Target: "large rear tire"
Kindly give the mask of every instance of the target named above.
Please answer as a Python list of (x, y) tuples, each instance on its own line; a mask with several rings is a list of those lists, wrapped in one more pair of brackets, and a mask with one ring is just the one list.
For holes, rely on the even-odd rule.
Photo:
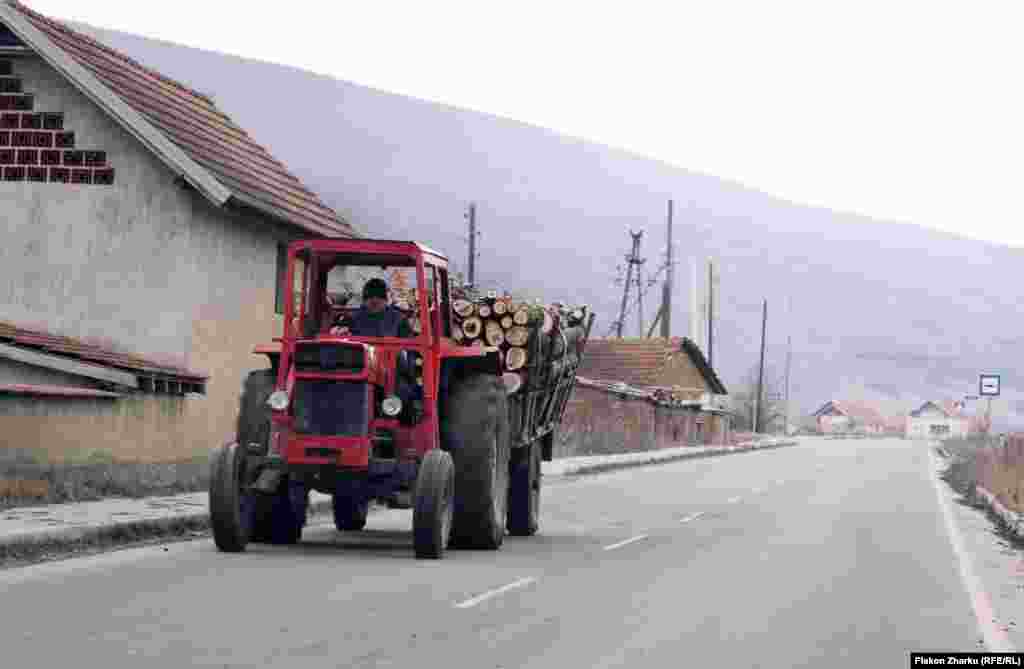
[(369, 506), (369, 500), (365, 498), (357, 482), (348, 481), (338, 484), (332, 499), (333, 512), (336, 529), (340, 531), (358, 531), (364, 529), (367, 521)]
[[(271, 412), (266, 402), (276, 383), (276, 373), (271, 369), (251, 371), (244, 379), (236, 428), (237, 442), (244, 452), (250, 444), (256, 444), (261, 452), (266, 453), (269, 446), (270, 424)], [(251, 498), (252, 511), (251, 542), (273, 543), (273, 517), (274, 500), (272, 496), (253, 494)]]
[(249, 495), (246, 491), (245, 459), (244, 450), (237, 444), (233, 443), (216, 449), (211, 460), (209, 499), (211, 524), (215, 543), (219, 550), (226, 552), (243, 552), (249, 542), (251, 531), (251, 513), (248, 507)]
[(308, 503), (308, 490), (304, 484), (286, 477), (282, 481), (278, 490), (274, 495), (262, 495), (254, 493), (257, 497), (262, 497), (262, 513), (258, 516), (259, 522), (270, 528), (266, 539), (268, 543), (280, 545), (291, 545), (299, 542), (306, 522)]
[(527, 446), (514, 450), (510, 472), (510, 482), (508, 524), (509, 533), (514, 536), (532, 536), (539, 530), (541, 479), (541, 442), (535, 442)]
[(451, 544), (456, 547), (494, 550), (500, 548), (505, 534), (508, 495), (509, 461), (510, 456), (507, 397), (505, 388), (500, 378), (490, 375), (477, 375), (464, 378), (453, 389), (446, 402), (442, 430), (443, 447), (451, 454), (455, 469), (455, 503)]
[(414, 550), (417, 558), (436, 559), (443, 558), (450, 540), (454, 509), (455, 489), (455, 476), (453, 460), (449, 454), (437, 448), (428, 452), (420, 465), (415, 488), (413, 523)]

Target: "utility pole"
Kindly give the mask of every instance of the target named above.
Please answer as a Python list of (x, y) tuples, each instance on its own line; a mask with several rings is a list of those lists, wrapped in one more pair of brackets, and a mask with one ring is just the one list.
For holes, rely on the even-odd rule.
[(713, 370), (713, 332), (714, 310), (714, 262), (709, 259), (708, 264), (708, 340), (707, 344), (708, 354), (708, 366)]
[[(641, 277), (643, 264), (646, 260), (637, 258), (636, 283), (638, 307), (638, 337), (643, 337), (644, 331), (644, 320), (643, 297), (645, 291), (643, 286)], [(637, 255), (639, 252), (639, 242), (637, 245)]]
[(470, 203), (467, 217), (469, 224), (469, 234), (468, 281), (469, 285), (475, 288), (475, 280), (476, 243), (477, 236), (475, 210), (475, 203)]
[(787, 352), (786, 361), (785, 384), (785, 436), (789, 436), (790, 414), (790, 381), (791, 359), (792, 350), (791, 335), (787, 336)]
[(763, 387), (766, 325), (767, 313), (767, 300), (765, 299), (763, 303), (763, 311), (762, 330), (760, 360), (756, 399), (755, 404), (754, 433), (757, 434), (761, 432), (760, 428)]
[[(616, 324), (617, 338), (622, 338), (625, 325), (626, 310), (628, 302), (629, 293), (632, 282), (634, 264), (638, 267), (644, 261), (639, 256), (640, 242), (644, 232), (635, 232), (629, 231), (632, 238), (632, 248), (630, 253), (625, 256), (627, 263), (627, 275), (624, 284), (624, 291), (618, 320)], [(639, 280), (638, 285), (639, 294), (642, 296), (642, 290), (639, 285)], [(643, 334), (641, 329), (640, 337)]]
[(661, 336), (666, 339), (671, 338), (671, 322), (673, 279), (673, 200), (668, 199), (667, 230), (667, 257), (666, 278), (663, 291), (661, 314)]

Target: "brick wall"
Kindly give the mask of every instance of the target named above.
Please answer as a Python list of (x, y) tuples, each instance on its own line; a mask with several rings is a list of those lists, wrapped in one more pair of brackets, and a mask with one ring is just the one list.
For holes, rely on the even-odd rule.
[(619, 453), (697, 445), (726, 444), (729, 439), (728, 421), (719, 416), (699, 413), (692, 409), (659, 406), (645, 399), (624, 397), (597, 389), (577, 386), (567, 406), (556, 442), (555, 457), (569, 457), (577, 455)]

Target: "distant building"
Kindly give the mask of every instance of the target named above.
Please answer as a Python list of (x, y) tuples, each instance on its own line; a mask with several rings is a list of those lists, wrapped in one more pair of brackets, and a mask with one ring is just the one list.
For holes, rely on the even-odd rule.
[(819, 432), (823, 434), (847, 434), (851, 433), (872, 434), (901, 433), (899, 423), (887, 418), (879, 408), (867, 402), (844, 400), (831, 400), (826, 403), (813, 414)]
[(587, 344), (576, 387), (568, 405), (560, 434), (564, 454), (584, 447), (592, 451), (647, 450), (677, 446), (723, 444), (731, 440), (731, 413), (728, 407), (726, 389), (697, 346), (687, 338), (649, 338), (645, 339), (594, 339)]
[(909, 414), (907, 433), (909, 438), (924, 439), (947, 439), (962, 438), (987, 432), (989, 428), (988, 419), (982, 415), (977, 415), (969, 411), (962, 401), (927, 401)]
[[(249, 370), (266, 367), (266, 359), (252, 355), (253, 347), (279, 335), (286, 292), (282, 287), (284, 245), (297, 238), (355, 236), (355, 231), (207, 97), (13, 0), (0, 0), (0, 219), (4, 228), (0, 251), (0, 457), (21, 449), (49, 462), (93, 454), (128, 462), (170, 462), (201, 456), (233, 436), (242, 381)], [(282, 123), (303, 122), (318, 112), (300, 107)]]

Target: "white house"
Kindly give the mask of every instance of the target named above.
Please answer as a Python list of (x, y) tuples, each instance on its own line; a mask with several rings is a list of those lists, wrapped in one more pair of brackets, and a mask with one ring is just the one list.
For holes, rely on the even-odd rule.
[(971, 431), (972, 421), (971, 416), (965, 415), (963, 409), (963, 404), (959, 402), (938, 402), (928, 401), (910, 413), (907, 424), (907, 437), (918, 439), (945, 439), (966, 438)]

